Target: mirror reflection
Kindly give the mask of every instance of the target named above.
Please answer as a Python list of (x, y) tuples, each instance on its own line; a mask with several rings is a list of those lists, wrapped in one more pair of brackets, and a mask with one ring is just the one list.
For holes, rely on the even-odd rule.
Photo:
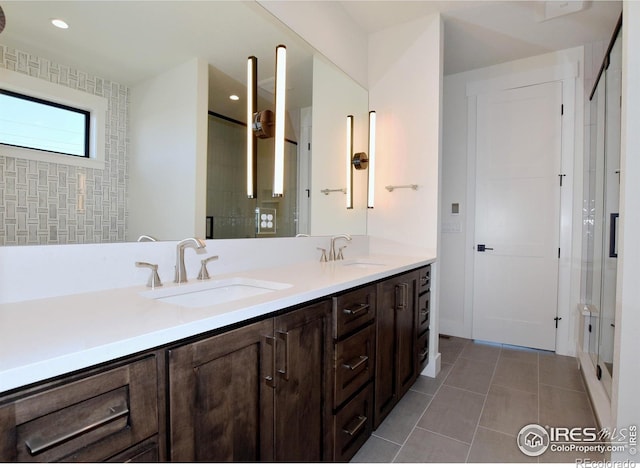
[[(8, 70), (104, 98), (107, 105), (103, 169), (44, 159), (15, 158), (0, 144), (0, 168), (4, 190), (0, 190), (0, 212), (4, 217), (0, 233), (0, 245), (14, 245), (135, 241), (143, 233), (164, 241), (193, 236), (217, 238), (293, 236), (299, 233), (318, 234), (330, 225), (332, 233), (343, 231), (358, 234), (366, 233), (366, 207), (343, 214), (344, 199), (322, 200), (322, 209), (312, 213), (312, 199), (322, 197), (320, 187), (343, 184), (340, 160), (333, 170), (328, 166), (336, 151), (325, 144), (314, 156), (332, 174), (317, 181), (311, 157), (311, 138), (333, 143), (339, 155), (343, 146), (343, 115), (368, 112), (366, 92), (330, 63), (333, 73), (360, 90), (356, 109), (342, 109), (329, 95), (323, 95), (323, 115), (314, 115), (314, 62), (320, 57), (310, 46), (254, 2), (188, 1), (149, 2), (145, 1), (104, 2), (10, 1), (2, 3), (8, 24), (0, 37), (0, 72)], [(252, 201), (245, 197), (246, 59), (250, 54), (258, 57), (258, 110), (274, 109), (275, 46), (287, 44), (287, 108), (285, 172), (285, 197), (271, 198), (273, 140), (258, 140), (258, 197)], [(66, 31), (51, 26), (51, 18), (63, 18), (70, 26)], [(313, 127), (333, 129), (325, 120), (338, 122), (337, 133), (317, 133)], [(267, 224), (259, 226), (264, 214)]]

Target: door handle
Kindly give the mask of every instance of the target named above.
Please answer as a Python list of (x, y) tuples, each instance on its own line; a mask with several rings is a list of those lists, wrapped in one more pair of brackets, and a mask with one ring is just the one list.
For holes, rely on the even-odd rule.
[(281, 376), (283, 378), (288, 381), (289, 379), (289, 332), (277, 331), (276, 334), (277, 338), (281, 339), (284, 343), (285, 348), (284, 352), (285, 356), (284, 361), (284, 369), (278, 369), (277, 371)]
[(478, 244), (477, 246), (477, 250), (478, 252), (482, 252), (490, 250), (493, 251), (494, 249), (495, 248), (486, 247), (486, 245), (484, 244)]

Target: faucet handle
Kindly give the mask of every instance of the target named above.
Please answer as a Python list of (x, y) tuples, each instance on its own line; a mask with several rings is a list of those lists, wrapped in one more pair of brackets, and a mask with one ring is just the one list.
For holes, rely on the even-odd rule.
[(210, 279), (210, 275), (209, 274), (206, 266), (209, 261), (216, 260), (219, 258), (217, 255), (215, 255), (202, 260), (201, 261), (201, 268), (197, 277), (198, 280), (205, 280)]
[(336, 257), (336, 260), (344, 260), (343, 251), (347, 246), (346, 245), (344, 246), (339, 247), (338, 253)]
[(325, 262), (329, 261), (327, 259), (326, 250), (325, 248), (317, 247), (317, 250), (321, 250), (322, 251), (320, 259), (320, 262)]
[(147, 287), (153, 288), (162, 286), (162, 283), (158, 274), (158, 265), (145, 262), (135, 262), (135, 267), (144, 267), (152, 269), (147, 283)]

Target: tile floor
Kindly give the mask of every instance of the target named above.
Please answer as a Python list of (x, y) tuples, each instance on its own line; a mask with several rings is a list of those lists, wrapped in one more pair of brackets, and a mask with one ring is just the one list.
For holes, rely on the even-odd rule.
[[(595, 420), (576, 359), (547, 352), (505, 346), (477, 343), (466, 339), (440, 337), (439, 348), (442, 358), (442, 369), (437, 379), (421, 376), (355, 456), (351, 462), (410, 462), (414, 463), (429, 462), (485, 463), (506, 462), (575, 462), (576, 458), (585, 458), (584, 454), (547, 452), (538, 458), (529, 457), (521, 453), (516, 444), (516, 436), (520, 429), (530, 423), (560, 427), (595, 427)], [(597, 459), (592, 453), (588, 458)]]

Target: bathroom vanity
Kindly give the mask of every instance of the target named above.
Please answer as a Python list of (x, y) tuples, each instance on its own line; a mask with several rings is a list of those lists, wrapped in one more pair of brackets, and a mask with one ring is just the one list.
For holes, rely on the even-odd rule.
[[(143, 286), (116, 289), (2, 305), (2, 338), (16, 347), (16, 354), (3, 362), (0, 369), (0, 461), (348, 461), (416, 379), (428, 360), (429, 305), (430, 269), (434, 258), (381, 255), (338, 262), (320, 263), (316, 261), (242, 272), (242, 285), (274, 282), (288, 287), (207, 306), (167, 302)], [(238, 274), (220, 275), (214, 281), (239, 280)], [(192, 281), (184, 286), (166, 286), (168, 290), (191, 287), (198, 282)]]

